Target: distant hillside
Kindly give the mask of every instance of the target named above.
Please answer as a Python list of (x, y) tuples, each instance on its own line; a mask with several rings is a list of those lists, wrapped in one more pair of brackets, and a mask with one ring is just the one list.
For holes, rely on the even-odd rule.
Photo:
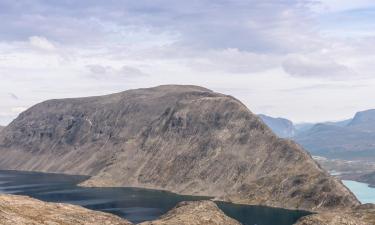
[(375, 109), (356, 113), (356, 114), (352, 120), (348, 120), (337, 123), (333, 123), (315, 124), (312, 128), (297, 134), (294, 138), (296, 141), (313, 154), (327, 157), (327, 158), (350, 159), (367, 159), (375, 160)]
[(375, 132), (375, 109), (371, 109), (373, 110), (369, 110), (356, 113), (354, 117), (348, 125), (348, 127), (355, 128), (356, 128), (359, 130), (370, 132)]
[(0, 132), (5, 128), (2, 126), (0, 126)]
[(370, 186), (375, 188), (375, 172), (371, 172), (373, 173), (364, 174), (358, 177), (357, 181), (358, 181), (369, 184)]
[(312, 128), (315, 124), (316, 123), (298, 123), (294, 125), (296, 131), (296, 135), (301, 132), (307, 131), (308, 130)]
[(247, 204), (257, 204), (280, 207), (319, 210), (350, 208), (359, 204), (354, 195), (338, 180), (332, 177), (323, 169), (298, 145), (292, 141), (279, 138), (255, 115), (241, 102), (230, 96), (214, 92), (205, 88), (194, 86), (166, 85), (153, 88), (131, 90), (106, 96), (70, 99), (50, 100), (36, 105), (22, 113), (0, 135), (0, 169), (11, 169), (91, 175), (90, 179), (81, 184), (87, 186), (128, 186), (167, 190), (182, 194), (212, 196), (222, 200)]
[(295, 128), (292, 121), (282, 118), (276, 118), (264, 115), (265, 114), (261, 114), (259, 115), (258, 115), (267, 126), (271, 128), (274, 133), (278, 136), (282, 138), (289, 138), (294, 136), (296, 132)]

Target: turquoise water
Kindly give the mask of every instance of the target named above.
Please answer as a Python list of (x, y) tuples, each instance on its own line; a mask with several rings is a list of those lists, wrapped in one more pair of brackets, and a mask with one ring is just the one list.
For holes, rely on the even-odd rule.
[[(27, 195), (44, 201), (69, 203), (79, 205), (91, 209), (112, 213), (136, 223), (148, 220), (154, 220), (174, 207), (178, 202), (185, 201), (192, 201), (204, 199), (209, 199), (204, 197), (184, 196), (162, 191), (133, 188), (90, 188), (78, 187), (77, 184), (88, 178), (87, 177), (56, 174), (52, 174), (12, 171), (0, 171), (0, 193), (10, 194)], [(301, 217), (311, 213), (303, 211), (289, 210), (259, 206), (251, 206), (217, 202), (218, 206), (229, 216), (234, 218), (239, 221), (244, 225), (292, 225)]]
[(347, 180), (343, 180), (343, 182), (356, 196), (363, 204), (368, 203), (375, 203), (375, 188), (372, 188), (367, 185), (369, 184), (353, 181)]

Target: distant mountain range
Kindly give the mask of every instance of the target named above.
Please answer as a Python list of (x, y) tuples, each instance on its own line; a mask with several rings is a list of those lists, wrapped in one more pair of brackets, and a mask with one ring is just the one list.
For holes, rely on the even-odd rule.
[[(294, 136), (291, 131), (288, 136), (283, 134), (278, 136), (291, 138), (303, 146), (307, 150), (314, 155), (323, 156), (329, 158), (345, 159), (349, 160), (358, 159), (375, 160), (375, 110), (374, 109), (356, 113), (354, 117), (351, 119), (335, 122), (327, 122), (314, 124), (310, 123), (298, 124), (294, 125)], [(280, 130), (293, 130), (290, 124), (282, 126), (282, 123), (277, 123), (274, 121), (281, 121), (287, 119), (277, 118), (263, 120), (277, 135)]]

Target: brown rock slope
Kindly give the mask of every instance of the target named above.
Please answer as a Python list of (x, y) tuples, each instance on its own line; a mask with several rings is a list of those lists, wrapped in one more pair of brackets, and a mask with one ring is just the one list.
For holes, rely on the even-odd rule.
[(24, 196), (4, 195), (0, 195), (0, 224), (3, 225), (130, 225), (131, 223), (125, 220), (111, 214), (93, 211), (77, 206), (67, 204), (47, 203)]
[[(24, 196), (6, 195), (0, 195), (0, 224), (3, 225), (131, 225), (131, 223), (119, 217), (106, 213), (86, 209), (82, 207), (67, 204), (49, 203), (44, 202)], [(228, 217), (218, 208), (214, 202), (208, 201), (201, 201), (199, 202), (182, 202), (172, 210), (165, 215), (159, 220), (142, 223), (142, 225), (240, 225), (240, 223)]]
[(363, 205), (349, 211), (337, 212), (329, 212), (316, 214), (307, 216), (300, 219), (295, 225), (375, 225), (375, 205), (367, 204), (369, 205)]
[(293, 142), (277, 138), (263, 122), (240, 102), (233, 97), (213, 92), (202, 87), (166, 85), (153, 88), (133, 90), (105, 96), (73, 99), (51, 100), (37, 105), (24, 112), (0, 134), (0, 169), (8, 169), (42, 171), (89, 175), (94, 176), (83, 184), (89, 186), (130, 186), (162, 189), (184, 194), (213, 196), (232, 202), (314, 210), (352, 207), (359, 204), (353, 194), (337, 180), (320, 168), (302, 148)]
[(228, 217), (220, 210), (214, 202), (210, 201), (198, 201), (196, 202), (183, 202), (179, 203), (176, 207), (163, 216), (158, 220), (147, 222), (142, 223), (139, 225), (206, 225), (210, 224), (214, 225), (240, 225), (240, 223), (235, 220)]

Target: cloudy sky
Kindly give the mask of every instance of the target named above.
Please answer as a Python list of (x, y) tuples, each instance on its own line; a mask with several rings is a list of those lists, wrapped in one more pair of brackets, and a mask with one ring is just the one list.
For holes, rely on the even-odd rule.
[(22, 111), (36, 103), (49, 99), (107, 94), (134, 88), (155, 86), (162, 84), (192, 84), (204, 86), (216, 91), (232, 95), (244, 102), (253, 112), (289, 118), (296, 122), (338, 120), (348, 118), (358, 111), (375, 107), (375, 0), (192, 0), (188, 1), (164, 0), (0, 0), (0, 124), (6, 125)]

